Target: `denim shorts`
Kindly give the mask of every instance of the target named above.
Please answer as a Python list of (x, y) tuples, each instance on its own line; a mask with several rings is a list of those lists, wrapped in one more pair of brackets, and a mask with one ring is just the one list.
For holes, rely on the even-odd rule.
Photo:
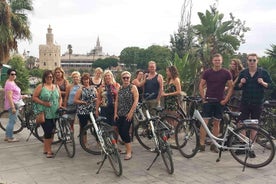
[(223, 106), (219, 103), (221, 102), (207, 102), (209, 103), (204, 103), (203, 106), (203, 114), (202, 112), (203, 118), (211, 118), (220, 119), (218, 120), (222, 119)]

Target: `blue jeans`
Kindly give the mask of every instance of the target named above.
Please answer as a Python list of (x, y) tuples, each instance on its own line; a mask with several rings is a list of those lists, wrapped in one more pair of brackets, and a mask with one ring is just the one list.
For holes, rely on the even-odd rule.
[(9, 114), (9, 121), (6, 128), (6, 137), (9, 138), (13, 138), (13, 129), (17, 119), (18, 111), (17, 109), (15, 114), (12, 113), (12, 109), (11, 108), (8, 110)]

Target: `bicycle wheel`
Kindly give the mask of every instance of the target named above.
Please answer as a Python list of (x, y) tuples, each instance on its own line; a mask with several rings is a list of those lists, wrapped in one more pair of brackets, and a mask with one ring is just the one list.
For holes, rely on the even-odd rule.
[(67, 153), (68, 157), (73, 158), (75, 154), (75, 145), (74, 134), (72, 130), (71, 131), (70, 121), (69, 121), (66, 119), (62, 119), (62, 127), (63, 135), (65, 139), (64, 141), (65, 141), (64, 143), (65, 149)]
[(261, 127), (261, 128), (265, 129), (272, 137), (274, 139), (276, 139), (276, 117), (266, 117), (266, 118), (262, 120), (261, 119), (259, 123)]
[(161, 138), (159, 138), (159, 142), (160, 146), (162, 159), (166, 167), (167, 171), (169, 174), (173, 174), (174, 172), (174, 166), (172, 158), (172, 152), (168, 143)]
[(151, 129), (150, 128), (149, 122), (140, 122), (135, 129), (135, 136), (140, 144), (147, 150), (152, 150), (156, 148), (155, 144)]
[[(6, 130), (6, 128), (8, 124), (9, 118), (9, 112), (6, 110), (0, 113), (0, 124), (1, 130), (2, 128), (5, 132)], [(16, 121), (15, 125), (14, 123), (13, 134), (16, 134), (22, 131), (24, 127), (23, 127), (19, 118), (17, 118)]]
[(161, 120), (164, 124), (165, 123), (166, 127), (167, 125), (170, 130), (169, 129), (169, 133), (168, 142), (170, 143), (170, 147), (174, 149), (177, 149), (176, 141), (175, 136), (176, 138), (175, 132), (176, 128), (179, 123), (179, 120), (175, 117), (170, 115), (166, 115), (161, 118)]
[(263, 130), (257, 127), (249, 126), (245, 126), (235, 129), (234, 133), (231, 134), (229, 138), (229, 147), (235, 148), (230, 150), (231, 155), (240, 163), (247, 166), (247, 167), (256, 168), (263, 167), (269, 164), (273, 159), (275, 155), (275, 146), (270, 136)]
[(119, 155), (117, 148), (116, 150), (116, 147), (112, 142), (110, 137), (108, 136), (104, 136), (105, 145), (107, 150), (108, 154), (107, 156), (110, 163), (114, 171), (115, 175), (120, 176), (122, 175), (122, 165), (120, 157), (120, 153)]
[(96, 137), (97, 137), (94, 130), (93, 124), (89, 124), (84, 127), (84, 128), (80, 133), (79, 140), (80, 138), (80, 144), (83, 149), (87, 152), (91, 154), (98, 155), (102, 154), (101, 153), (101, 148)]
[[(42, 127), (41, 124), (36, 124), (35, 131), (35, 135), (36, 137), (39, 141), (43, 142), (44, 138), (44, 132)], [(59, 131), (56, 129), (54, 133), (53, 138), (52, 144), (56, 144), (61, 142), (60, 138), (59, 140), (57, 133)]]
[(199, 142), (199, 137), (197, 128), (195, 124), (192, 120), (183, 120), (176, 128), (176, 144), (181, 154), (186, 158), (191, 158), (195, 156), (198, 151), (199, 147), (198, 148)]

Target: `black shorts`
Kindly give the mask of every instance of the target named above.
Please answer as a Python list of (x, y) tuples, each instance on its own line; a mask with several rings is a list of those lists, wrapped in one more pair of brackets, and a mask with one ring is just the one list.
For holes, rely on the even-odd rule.
[(218, 120), (222, 119), (223, 106), (219, 103), (221, 102), (207, 102), (209, 103), (204, 103), (203, 106), (203, 114), (202, 112), (203, 118), (211, 118), (220, 119)]
[(259, 119), (263, 108), (263, 106), (258, 104), (259, 105), (249, 104), (241, 104), (239, 110), (241, 113), (240, 118), (239, 116), (239, 120), (244, 121), (242, 120), (251, 119)]

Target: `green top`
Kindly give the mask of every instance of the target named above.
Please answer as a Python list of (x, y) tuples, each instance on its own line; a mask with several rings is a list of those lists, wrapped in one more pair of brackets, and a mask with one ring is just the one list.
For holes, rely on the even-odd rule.
[[(177, 95), (172, 95), (174, 96), (168, 96), (164, 97), (164, 99), (165, 109), (169, 110), (174, 111), (178, 109), (177, 100), (177, 98), (178, 100)], [(166, 84), (164, 88), (164, 92), (167, 93), (171, 93), (176, 91), (176, 86), (172, 83), (170, 84)]]
[(34, 113), (37, 114), (41, 112), (44, 112), (45, 114), (45, 118), (48, 119), (54, 119), (58, 117), (57, 111), (59, 107), (59, 93), (57, 88), (56, 87), (52, 90), (48, 90), (47, 88), (43, 87), (42, 88), (39, 97), (42, 101), (46, 101), (51, 102), (51, 106), (49, 107), (47, 107), (43, 105), (35, 103), (34, 108)]

